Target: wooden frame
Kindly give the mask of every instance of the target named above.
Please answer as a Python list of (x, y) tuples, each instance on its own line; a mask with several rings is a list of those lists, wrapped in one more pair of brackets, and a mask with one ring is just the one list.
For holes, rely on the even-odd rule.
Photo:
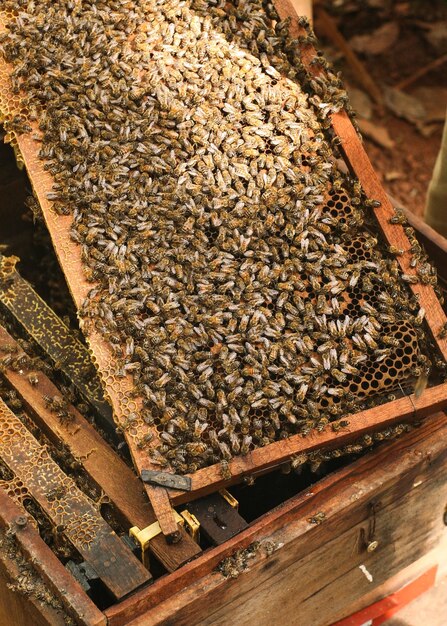
[[(410, 580), (421, 567), (414, 561), (432, 565), (440, 561), (440, 553), (431, 552), (439, 545), (442, 535), (447, 539), (443, 516), (447, 502), (447, 416), (438, 414), (425, 421), (423, 425), (393, 442), (385, 444), (344, 468), (334, 472), (255, 521), (248, 529), (219, 547), (209, 550), (196, 560), (104, 611), (99, 611), (66, 571), (32, 526), (18, 527), (15, 522), (21, 511), (0, 489), (0, 533), (12, 528), (19, 549), (76, 622), (86, 626), (168, 626), (225, 626), (229, 623), (264, 626), (271, 624), (272, 610), (276, 620), (289, 623), (299, 615), (300, 623), (324, 626), (370, 604), (381, 596), (382, 583), (398, 575), (397, 581), (386, 585), (387, 594)], [(54, 614), (32, 596), (20, 596), (23, 613), (36, 615), (33, 623), (45, 626), (59, 624)], [(227, 578), (215, 568), (252, 545), (253, 556), (237, 578)], [(11, 600), (1, 585), (13, 577), (14, 567), (0, 546), (0, 616), (3, 603)], [(9, 613), (11, 626), (26, 626), (20, 614), (17, 620)], [(370, 583), (360, 569), (362, 564), (374, 578)], [(373, 538), (378, 544), (376, 551), (368, 551), (368, 543)], [(312, 521), (319, 512), (325, 515), (320, 524)]]
[(32, 564), (36, 572), (55, 595), (69, 615), (76, 619), (78, 624), (88, 626), (105, 626), (106, 620), (103, 614), (86, 595), (80, 585), (72, 577), (40, 537), (38, 533), (31, 525), (17, 526), (16, 520), (22, 515), (22, 511), (17, 506), (1, 488), (0, 491), (0, 531), (4, 533), (12, 529), (18, 551)]
[[(441, 385), (426, 391), (419, 401), (406, 398), (356, 414), (348, 428), (335, 434), (330, 425), (321, 433), (304, 438), (298, 435), (253, 451), (245, 457), (236, 457), (229, 464), (231, 479), (223, 480), (219, 465), (208, 467), (191, 475), (194, 490), (188, 493), (170, 492), (163, 488), (145, 485), (146, 490), (163, 533), (171, 540), (179, 540), (179, 533), (171, 507), (171, 501), (177, 503), (193, 498), (241, 479), (244, 474), (268, 470), (298, 452), (309, 451), (323, 445), (339, 446), (354, 440), (367, 430), (377, 429), (402, 420), (421, 417), (447, 405), (447, 386)], [(79, 248), (70, 237), (71, 216), (56, 216), (46, 195), (53, 185), (52, 178), (38, 158), (39, 144), (31, 134), (23, 134), (16, 139), (43, 212), (60, 263), (78, 309), (92, 287), (84, 278)], [(341, 149), (348, 167), (359, 180), (367, 196), (382, 203), (374, 210), (380, 229), (389, 244), (405, 251), (397, 260), (406, 274), (416, 274), (410, 266), (410, 244), (401, 224), (390, 224), (389, 220), (394, 214), (394, 209), (380, 183), (357, 135), (346, 113), (343, 111), (332, 116), (332, 129), (341, 141)], [(110, 365), (113, 360), (111, 352), (97, 331), (91, 330), (87, 337), (118, 423), (124, 420), (126, 412), (139, 410), (140, 404), (131, 397), (132, 381), (130, 376), (117, 380)], [(447, 339), (441, 339), (438, 334), (447, 319), (431, 286), (417, 283), (409, 285), (426, 309), (426, 321), (431, 334), (443, 357), (447, 360)], [(289, 0), (277, 0), (275, 4), (281, 18), (291, 17), (290, 33), (294, 38), (306, 33), (299, 25), (293, 3)], [(152, 467), (146, 456), (135, 444), (134, 435), (126, 430), (125, 435), (136, 467), (139, 472)], [(302, 49), (302, 58), (309, 73), (320, 74), (324, 71), (311, 63), (317, 53), (311, 45), (305, 45)], [(10, 71), (5, 63), (0, 61), (0, 73), (4, 75)], [(141, 421), (139, 428), (151, 429)], [(33, 133), (40, 133), (34, 124)], [(158, 440), (157, 435), (151, 445), (155, 445)], [(0, 12), (0, 31), (2, 25)]]
[(242, 457), (237, 457), (228, 463), (228, 471), (233, 474), (231, 478), (224, 478), (219, 465), (210, 466), (190, 475), (192, 482), (192, 492), (169, 491), (172, 502), (177, 505), (193, 498), (198, 497), (238, 482), (245, 476), (264, 472), (279, 466), (294, 455), (319, 449), (331, 449), (348, 444), (360, 438), (365, 434), (384, 430), (395, 423), (417, 421), (447, 406), (447, 382), (428, 389), (418, 400), (413, 396), (406, 396), (396, 400), (350, 416), (350, 425), (339, 430), (336, 437), (330, 426), (319, 432), (312, 432), (305, 438), (301, 435), (295, 435), (283, 441), (273, 443), (263, 448), (259, 448)]
[[(67, 476), (51, 456), (46, 447), (41, 445), (22, 422), (0, 397), (0, 458), (4, 464), (25, 487), (29, 495), (40, 507), (44, 514), (48, 517), (86, 562), (93, 567), (98, 576), (115, 599), (119, 600), (151, 580), (152, 576), (132, 552), (120, 539), (83, 491), (77, 486), (72, 477)], [(27, 523), (26, 509), (22, 510), (22, 519)], [(1, 492), (5, 493), (2, 485)]]
[[(143, 529), (156, 521), (154, 512), (144, 493), (143, 486), (133, 472), (74, 406), (70, 405), (66, 408), (71, 413), (71, 421), (63, 423), (46, 405), (45, 398), (61, 395), (59, 390), (42, 371), (31, 370), (25, 363), (19, 371), (5, 366), (3, 376), (16, 392), (30, 417), (42, 432), (56, 445), (63, 443), (74, 457), (82, 460), (82, 467), (95, 484), (108, 496), (125, 528), (137, 526)], [(201, 552), (200, 548), (182, 529), (182, 541), (169, 546), (161, 533), (150, 542), (149, 550), (163, 565), (170, 573)], [(0, 344), (13, 346), (17, 357), (25, 354), (16, 341), (0, 324)], [(37, 377), (37, 383), (31, 386), (28, 377), (32, 373)]]
[[(341, 470), (333, 473), (264, 516), (235, 538), (209, 551), (177, 572), (105, 611), (110, 626), (167, 626), (225, 626), (230, 623), (246, 626), (256, 623), (261, 626), (277, 623), (305, 625), (324, 626), (346, 615), (347, 605), (355, 603), (366, 606), (361, 597), (434, 548), (445, 530), (443, 514), (447, 499), (447, 417), (438, 413), (417, 429), (365, 456)], [(252, 545), (259, 541), (258, 549), (238, 578), (226, 578), (215, 569), (221, 561)], [(368, 552), (367, 546), (374, 526), (373, 538), (378, 542), (378, 549)], [(359, 567), (362, 563), (373, 576), (373, 583), (369, 582)], [(318, 511), (326, 515), (320, 525), (311, 521)]]

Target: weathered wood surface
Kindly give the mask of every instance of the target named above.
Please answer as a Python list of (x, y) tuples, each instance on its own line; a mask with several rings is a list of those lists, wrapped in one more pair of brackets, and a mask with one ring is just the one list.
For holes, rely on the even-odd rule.
[[(19, 371), (4, 367), (3, 375), (15, 390), (29, 412), (34, 421), (51, 441), (64, 443), (75, 458), (79, 459), (86, 472), (111, 500), (123, 523), (129, 527), (136, 526), (142, 529), (156, 521), (154, 512), (147, 498), (142, 484), (133, 472), (120, 458), (81, 414), (71, 404), (67, 408), (71, 415), (70, 422), (63, 422), (47, 406), (45, 397), (61, 396), (59, 391), (43, 372), (31, 370), (24, 364)], [(163, 535), (159, 535), (151, 541), (149, 549), (168, 571), (173, 571), (201, 552), (200, 548), (182, 528), (182, 543), (171, 546), (167, 544)], [(17, 349), (16, 357), (24, 352), (9, 333), (0, 324), (0, 345), (8, 345)], [(38, 383), (31, 386), (28, 378), (30, 373), (36, 374)]]
[(20, 571), (16, 564), (7, 555), (0, 546), (0, 626), (48, 626), (49, 623), (53, 626), (65, 626), (66, 622), (64, 616), (65, 611), (58, 611), (30, 595), (24, 600), (23, 596), (10, 588), (20, 575)]
[[(14, 531), (14, 540), (19, 550), (36, 571), (36, 573), (54, 594), (66, 611), (78, 624), (88, 626), (105, 626), (106, 622), (104, 615), (86, 595), (79, 584), (72, 577), (44, 542), (35, 529), (29, 523), (24, 527), (18, 527), (15, 521), (22, 513), (21, 509), (17, 507), (4, 491), (0, 489), (0, 529), (2, 533)], [(18, 605), (24, 606), (24, 614), (30, 613), (37, 618), (31, 624), (35, 625), (45, 624), (48, 613), (46, 609), (33, 601), (32, 596), (17, 596), (14, 610), (11, 606), (10, 621), (0, 622), (4, 626), (29, 626), (30, 622), (18, 621), (23, 618)], [(14, 562), (0, 551), (0, 571), (5, 578), (10, 574), (14, 574)], [(3, 588), (3, 581), (0, 576), (0, 603), (8, 602), (10, 597)], [(0, 610), (0, 617), (3, 610), (8, 616), (9, 606), (3, 604)], [(57, 621), (49, 621), (47, 626), (59, 626)], [(13, 618), (17, 620), (14, 624)]]
[(362, 597), (357, 599), (350, 606), (345, 606), (334, 614), (334, 620), (340, 620), (357, 612), (394, 593), (418, 578), (432, 568), (437, 566), (436, 580), (442, 580), (447, 574), (447, 532), (444, 530), (440, 542), (435, 547), (421, 558), (401, 570), (396, 574), (388, 579), (382, 584), (378, 586), (372, 586)]
[(334, 433), (332, 424), (327, 426), (320, 432), (313, 431), (306, 436), (294, 435), (288, 438), (254, 450), (245, 456), (236, 457), (228, 463), (228, 471), (231, 477), (223, 477), (220, 465), (215, 465), (198, 471), (191, 475), (192, 485), (192, 492), (182, 492), (171, 490), (171, 500), (176, 503), (186, 502), (193, 495), (197, 497), (240, 481), (243, 476), (277, 466), (295, 454), (307, 452), (322, 448), (328, 449), (342, 446), (361, 438), (364, 434), (382, 430), (393, 424), (403, 421), (413, 421), (421, 419), (447, 406), (447, 382), (428, 389), (417, 399), (412, 394), (356, 414), (346, 416), (342, 421), (349, 421), (348, 425)]
[[(272, 616), (266, 613), (265, 601), (275, 607), (275, 620), (279, 623), (291, 623), (291, 616), (299, 615), (300, 605), (307, 602), (306, 609), (311, 617), (314, 611), (335, 609), (341, 595), (346, 606), (369, 589), (358, 566), (364, 563), (378, 584), (431, 548), (445, 529), (442, 518), (447, 496), (447, 416), (438, 413), (417, 429), (390, 444), (385, 444), (352, 464), (328, 476), (314, 485), (312, 489), (298, 495), (261, 518), (248, 529), (224, 545), (213, 549), (164, 580), (156, 581), (152, 587), (136, 593), (134, 597), (106, 610), (110, 626), (119, 626), (131, 622), (134, 626), (214, 624), (213, 619), (243, 624), (245, 605), (252, 606), (251, 623), (271, 624)], [(249, 561), (249, 569), (233, 581), (214, 571), (221, 560), (246, 547), (258, 540), (261, 545), (254, 558)], [(379, 546), (375, 553), (368, 554), (363, 543), (372, 525), (372, 502), (375, 506), (376, 534)], [(326, 514), (323, 523), (316, 525), (308, 521), (319, 512)], [(317, 603), (310, 594), (302, 596), (309, 589), (321, 594)], [(293, 623), (297, 626), (320, 623), (312, 620)]]
[[(24, 404), (34, 421), (48, 438), (54, 443), (63, 442), (74, 457), (79, 460), (90, 477), (109, 497), (125, 524), (143, 527), (155, 521), (155, 516), (143, 492), (143, 486), (129, 467), (121, 459), (74, 406), (68, 404), (66, 408), (70, 415), (70, 419), (65, 421), (60, 419), (54, 411), (50, 410), (45, 398), (62, 397), (61, 393), (43, 372), (28, 368), (26, 362), (17, 370), (3, 365), (2, 373)], [(25, 354), (13, 337), (0, 324), (0, 346), (10, 346), (16, 350), (13, 356), (17, 358)], [(36, 377), (37, 382), (31, 384), (29, 379), (30, 373)]]
[(117, 599), (121, 598), (150, 581), (151, 575), (137, 559), (100, 515), (93, 503), (59, 467), (54, 461), (45, 447), (40, 445), (14, 413), (13, 413), (0, 398), (0, 458), (13, 474), (18, 479), (25, 485), (30, 495), (39, 505), (60, 533), (64, 535), (86, 562), (90, 564), (109, 591)]
[(99, 425), (109, 430), (114, 428), (111, 405), (105, 401), (102, 387), (87, 349), (74, 335), (51, 308), (37, 293), (27, 281), (15, 270), (10, 277), (8, 283), (0, 288), (0, 301), (1, 309), (12, 320), (14, 325), (23, 328), (25, 338), (29, 336), (52, 361), (56, 366), (94, 410)]
[[(442, 281), (447, 281), (447, 240), (440, 234), (423, 221), (422, 219), (408, 210), (403, 209), (410, 225), (415, 228), (417, 237), (426, 250), (431, 262), (437, 268), (438, 274)], [(395, 200), (393, 205), (398, 207), (401, 205)]]
[[(433, 504), (442, 484), (446, 498), (445, 480), (446, 471), (440, 476), (435, 476), (425, 490), (421, 499), (417, 493), (409, 494), (388, 507), (376, 516), (376, 535), (380, 543), (376, 553), (368, 554), (362, 544), (362, 533), (367, 532), (366, 524), (362, 522), (340, 536), (335, 537), (306, 557), (264, 580), (248, 598), (246, 594), (200, 621), (201, 626), (225, 626), (230, 619), (240, 626), (252, 626), (254, 615), (258, 626), (270, 624), (276, 619), (284, 623), (290, 623), (295, 615), (294, 626), (326, 626), (332, 622), (333, 611), (342, 611), (350, 597), (367, 593), (373, 584), (379, 584), (422, 555), (436, 544), (439, 535), (441, 514), (434, 529), (433, 511), (427, 511), (426, 503)], [(366, 573), (361, 570), (362, 565), (366, 568)]]

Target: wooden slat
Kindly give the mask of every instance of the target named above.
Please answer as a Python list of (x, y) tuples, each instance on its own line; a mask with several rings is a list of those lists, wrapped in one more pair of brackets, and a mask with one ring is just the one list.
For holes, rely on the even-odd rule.
[(228, 462), (228, 472), (231, 477), (225, 477), (219, 464), (202, 469), (191, 475), (192, 485), (192, 492), (171, 492), (171, 500), (176, 503), (184, 502), (193, 497), (201, 496), (238, 482), (245, 476), (277, 466), (295, 454), (306, 453), (322, 448), (329, 449), (338, 448), (358, 440), (365, 434), (379, 431), (399, 422), (417, 421), (437, 411), (447, 407), (447, 383), (427, 389), (418, 400), (412, 395), (342, 418), (350, 424), (334, 433), (332, 424), (325, 427), (321, 432), (313, 431), (306, 436), (294, 435), (288, 438), (254, 450), (245, 456), (237, 457)]
[(29, 523), (26, 527), (18, 527), (14, 521), (23, 514), (1, 488), (0, 490), (0, 526), (3, 530), (14, 529), (14, 539), (19, 549), (48, 587), (56, 596), (67, 611), (70, 616), (74, 618), (77, 624), (88, 626), (105, 626), (106, 620), (103, 614), (87, 596), (77, 581), (71, 576), (36, 531)]
[[(145, 495), (142, 484), (131, 470), (120, 458), (81, 414), (71, 404), (67, 408), (72, 416), (69, 422), (61, 422), (55, 413), (47, 407), (44, 396), (51, 397), (62, 394), (43, 372), (33, 372), (37, 375), (38, 383), (31, 386), (28, 376), (32, 372), (24, 364), (19, 371), (5, 367), (2, 375), (12, 385), (36, 424), (54, 443), (63, 442), (75, 458), (80, 459), (86, 472), (101, 489), (109, 496), (122, 520), (128, 527), (133, 526), (144, 528), (157, 520), (156, 516)], [(155, 537), (150, 544), (149, 549), (154, 555), (169, 571), (173, 571), (201, 552), (200, 548), (182, 528), (182, 541), (180, 546), (169, 546), (163, 536)], [(0, 347), (7, 345), (17, 348), (16, 357), (24, 353), (11, 335), (0, 324)]]
[[(164, 618), (166, 624), (173, 623), (178, 624), (176, 612), (182, 606), (190, 616), (196, 603), (203, 601), (201, 616), (206, 615), (208, 610), (231, 585), (233, 598), (260, 585), (262, 581), (307, 555), (311, 558), (312, 552), (363, 521), (367, 529), (371, 515), (371, 502), (375, 502), (383, 509), (413, 489), (415, 484), (421, 489), (425, 483), (431, 481), (435, 472), (446, 465), (447, 451), (447, 416), (438, 413), (420, 427), (391, 443), (385, 444), (346, 467), (330, 474), (306, 490), (260, 518), (245, 531), (223, 545), (215, 548), (169, 577), (167, 581), (159, 580), (146, 590), (136, 593), (134, 597), (106, 610), (109, 626), (120, 626), (144, 614), (141, 624), (155, 624), (158, 618)], [(287, 543), (271, 555), (270, 559), (263, 558), (264, 551), (260, 551), (262, 561), (259, 568), (255, 568), (253, 577), (246, 575), (239, 577), (233, 586), (214, 571), (219, 562), (256, 541), (279, 541), (287, 540)], [(309, 517), (322, 510), (327, 517), (321, 525), (310, 524)], [(443, 500), (438, 498), (438, 507), (442, 510)], [(351, 554), (349, 549), (344, 558), (351, 560)]]
[(85, 347), (54, 312), (34, 290), (28, 282), (20, 276), (15, 270), (11, 275), (7, 288), (0, 288), (0, 305), (14, 322), (24, 330), (25, 335), (30, 337), (39, 347), (56, 365), (56, 369), (60, 370), (86, 401), (90, 404), (99, 420), (100, 426), (114, 433), (114, 424), (111, 407), (104, 399), (103, 391), (89, 354)]
[[(332, 128), (335, 134), (341, 141), (340, 149), (351, 172), (358, 178), (367, 197), (380, 202), (381, 206), (373, 210), (381, 231), (388, 244), (402, 250), (403, 254), (396, 257), (403, 274), (416, 275), (416, 269), (409, 266), (412, 256), (410, 250), (411, 244), (401, 224), (391, 224), (389, 220), (395, 215), (394, 208), (379, 179), (367, 155), (360, 138), (346, 112), (341, 111), (332, 115)], [(446, 316), (432, 286), (419, 283), (408, 285), (413, 293), (418, 297), (421, 304), (426, 310), (426, 321), (434, 341), (446, 361), (447, 359), (447, 338), (439, 338), (439, 332), (447, 321)], [(290, 33), (292, 37), (298, 37), (307, 33), (298, 23), (296, 10), (291, 0), (274, 0), (274, 4), (281, 19), (291, 18)], [(317, 54), (312, 45), (305, 45), (302, 49), (302, 62), (311, 75), (320, 75), (325, 72), (318, 66), (310, 64)]]
[[(27, 411), (45, 435), (54, 443), (63, 443), (75, 458), (80, 460), (86, 472), (99, 487), (108, 495), (125, 524), (143, 527), (153, 522), (155, 518), (148, 501), (144, 497), (142, 484), (128, 467), (88, 422), (81, 415), (73, 405), (67, 405), (67, 410), (70, 414), (70, 420), (60, 420), (54, 412), (49, 409), (44, 396), (51, 398), (55, 396), (63, 397), (61, 393), (42, 371), (31, 370), (22, 364), (19, 371), (3, 366), (2, 375), (11, 385), (25, 405)], [(0, 346), (14, 346), (17, 350), (14, 356), (20, 357), (25, 354), (10, 334), (0, 324)], [(28, 377), (32, 372), (38, 380), (37, 384), (31, 384)]]
[[(424, 247), (432, 262), (438, 271), (438, 275), (443, 281), (447, 281), (447, 239), (440, 234), (427, 224), (419, 217), (410, 211), (403, 208), (405, 214), (410, 225), (415, 229), (418, 240)], [(390, 197), (394, 206), (398, 207), (399, 203)]]
[[(25, 595), (19, 592), (14, 589), (14, 582), (21, 574), (19, 567), (10, 557), (11, 555), (7, 553), (1, 545), (2, 540), (0, 531), (0, 624), (10, 626), (23, 626), (29, 624), (33, 626), (66, 626), (66, 620), (67, 614), (65, 609), (59, 610), (47, 604), (36, 596), (32, 593)], [(38, 585), (41, 586), (40, 579), (38, 577)], [(36, 595), (41, 591), (36, 589)]]
[[(342, 138), (341, 149), (348, 165), (360, 181), (367, 196), (381, 202), (381, 206), (373, 210), (385, 238), (389, 244), (405, 252), (396, 258), (404, 274), (416, 275), (416, 269), (410, 266), (412, 255), (410, 251), (411, 244), (403, 229), (402, 224), (390, 224), (390, 218), (395, 215), (395, 210), (380, 182), (362, 145), (360, 138), (353, 127), (348, 115), (343, 111), (332, 116), (332, 125), (337, 136)], [(446, 316), (432, 286), (419, 283), (409, 285), (412, 291), (426, 310), (426, 320), (434, 341), (446, 361), (447, 359), (447, 339), (439, 337), (440, 331), (447, 321)]]
[(22, 481), (31, 495), (60, 532), (68, 539), (85, 560), (92, 566), (99, 577), (115, 598), (119, 599), (151, 580), (150, 574), (123, 543), (95, 509), (93, 504), (63, 472), (53, 460), (45, 447), (41, 446), (7, 405), (0, 398), (0, 457), (14, 475)]

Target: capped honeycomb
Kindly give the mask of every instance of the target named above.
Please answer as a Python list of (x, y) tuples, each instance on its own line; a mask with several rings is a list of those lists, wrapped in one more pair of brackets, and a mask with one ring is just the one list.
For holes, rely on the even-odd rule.
[[(191, 472), (296, 434), (323, 428), (331, 421), (381, 402), (389, 391), (409, 385), (430, 366), (423, 323), (424, 311), (410, 293), (407, 282), (415, 277), (402, 276), (395, 258), (402, 251), (386, 249), (372, 220), (373, 201), (365, 197), (358, 181), (340, 174), (335, 163), (336, 150), (327, 131), (327, 117), (346, 104), (346, 96), (332, 75), (319, 91), (304, 81), (299, 49), (270, 4), (258, 1), (148, 0), (142, 3), (42, 0), (21, 8), (20, 18), (9, 18), (2, 48), (13, 84), (20, 90), (20, 102), (10, 103), (7, 118), (14, 132), (26, 135), (29, 122), (41, 141), (38, 155), (52, 184), (39, 191), (51, 209), (43, 212), (57, 236), (64, 230), (65, 241), (58, 253), (65, 270), (70, 263), (67, 248), (82, 260), (83, 275), (74, 278), (92, 283), (88, 294), (79, 305), (83, 328), (100, 363), (103, 380), (115, 404), (117, 424), (150, 466)], [(419, 251), (417, 260), (427, 280), (435, 281), (430, 267)], [(5, 6), (14, 12), (22, 3), (6, 0)], [(98, 336), (112, 356), (105, 360)], [(132, 380), (130, 392), (123, 381)]]

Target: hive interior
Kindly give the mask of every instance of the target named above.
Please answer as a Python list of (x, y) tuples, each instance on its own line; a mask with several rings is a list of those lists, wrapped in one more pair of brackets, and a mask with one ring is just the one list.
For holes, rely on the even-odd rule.
[[(190, 472), (296, 434), (323, 428), (330, 422), (384, 400), (389, 392), (416, 379), (429, 365), (420, 308), (401, 276), (395, 255), (382, 244), (370, 206), (357, 181), (338, 172), (327, 119), (346, 102), (342, 89), (329, 73), (326, 81), (306, 81), (297, 46), (271, 6), (260, 2), (75, 2), (42, 0), (28, 5), (7, 0), (3, 52), (12, 67), (13, 101), (3, 90), (0, 105), (11, 138), (28, 131), (41, 139), (40, 155), (55, 181), (47, 196), (57, 214), (73, 216), (71, 236), (77, 243), (92, 289), (81, 310), (84, 332), (98, 331), (113, 351), (112, 377), (133, 376), (135, 402), (128, 403), (118, 424), (153, 466), (170, 468), (179, 473)], [(433, 272), (418, 249), (414, 251), (422, 280), (434, 282)]]

